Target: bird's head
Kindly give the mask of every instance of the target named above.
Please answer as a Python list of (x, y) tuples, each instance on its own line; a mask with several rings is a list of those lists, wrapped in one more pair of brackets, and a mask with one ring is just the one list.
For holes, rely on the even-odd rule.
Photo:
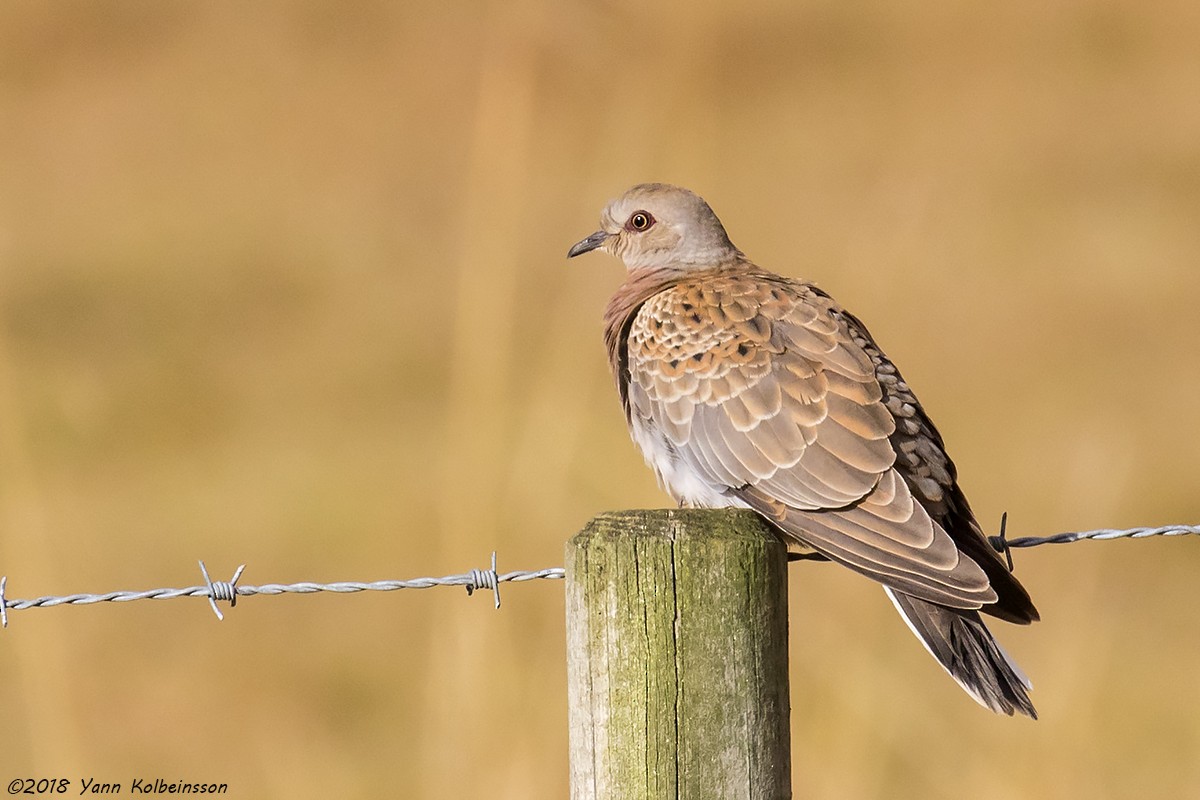
[(730, 241), (721, 222), (703, 199), (687, 189), (666, 184), (650, 183), (635, 186), (608, 204), (601, 216), (601, 228), (569, 249), (568, 258), (599, 249), (621, 258), (629, 272), (666, 268), (683, 270), (712, 268), (739, 260), (743, 256)]

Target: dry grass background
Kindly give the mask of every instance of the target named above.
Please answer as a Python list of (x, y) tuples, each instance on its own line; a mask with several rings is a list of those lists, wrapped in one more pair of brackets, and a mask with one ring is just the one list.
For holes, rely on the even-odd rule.
[[(0, 9), (0, 562), (12, 597), (197, 583), (197, 557), (223, 576), (245, 560), (247, 583), (398, 577), (462, 572), (498, 548), (503, 569), (560, 565), (563, 542), (598, 510), (665, 503), (626, 437), (600, 344), (599, 314), (621, 268), (602, 255), (566, 263), (565, 248), (594, 229), (601, 204), (635, 181), (678, 181), (708, 197), (743, 250), (781, 273), (814, 278), (861, 316), (901, 366), (946, 436), (976, 510), (990, 526), (1008, 509), (1014, 535), (1200, 520), (1196, 467), (1200, 457), (1200, 7), (1191, 1), (1061, 0), (980, 6), (909, 2), (627, 3), (492, 2), (16, 3)], [(248, 599), (218, 625), (202, 601), (16, 612), (0, 640), (1, 775), (226, 780), (237, 797), (565, 797), (567, 786), (562, 584), (509, 587), (503, 612), (449, 589), (376, 596)], [(1200, 540), (1156, 540), (1020, 552), (1018, 569), (1045, 617), (1030, 629), (996, 628), (1035, 680), (1039, 723), (995, 717), (976, 707), (928, 660), (875, 586), (831, 566), (792, 567), (794, 782), (798, 797), (1200, 797)]]

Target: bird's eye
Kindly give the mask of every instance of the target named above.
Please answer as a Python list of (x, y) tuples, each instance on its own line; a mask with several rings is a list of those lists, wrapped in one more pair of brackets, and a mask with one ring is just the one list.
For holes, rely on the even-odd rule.
[(648, 229), (654, 224), (655, 220), (649, 212), (643, 211), (637, 211), (630, 216), (626, 225), (627, 230), (638, 232), (642, 232)]

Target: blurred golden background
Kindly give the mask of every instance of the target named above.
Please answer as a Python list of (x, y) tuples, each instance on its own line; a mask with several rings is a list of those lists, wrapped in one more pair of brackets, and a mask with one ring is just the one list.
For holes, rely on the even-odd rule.
[[(977, 513), (992, 531), (1007, 509), (1011, 535), (1200, 521), (1200, 322), (1200, 6), (1191, 1), (1073, 0), (961, 6), (939, 3), (487, 2), (15, 2), (0, 8), (0, 565), (12, 597), (198, 584), (197, 558), (222, 579), (246, 561), (245, 583), (401, 578), (466, 572), (498, 549), (501, 571), (561, 565), (563, 543), (597, 511), (666, 503), (627, 437), (600, 343), (600, 311), (622, 277), (619, 262), (599, 255), (567, 263), (567, 246), (594, 230), (602, 204), (636, 181), (676, 181), (705, 195), (748, 255), (783, 274), (814, 279), (867, 322), (940, 425)], [(562, 583), (506, 586), (502, 611), (456, 590), (244, 600), (218, 624), (203, 600), (15, 611), (0, 639), (1, 776), (225, 781), (234, 797), (566, 797), (567, 744)], [(1200, 539), (1042, 547), (1015, 556), (1045, 621), (993, 629), (1034, 679), (1039, 723), (996, 717), (974, 705), (921, 650), (876, 586), (841, 569), (807, 563), (791, 567), (794, 784), (797, 796), (851, 798), (1200, 797)]]

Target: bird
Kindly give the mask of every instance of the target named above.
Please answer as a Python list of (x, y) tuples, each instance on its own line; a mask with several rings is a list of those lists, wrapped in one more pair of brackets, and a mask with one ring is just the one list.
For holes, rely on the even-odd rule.
[(911, 631), (950, 676), (979, 704), (998, 713), (1038, 717), (1029, 696), (1031, 682), (986, 627), (981, 614), (1024, 625), (1040, 619), (1029, 594), (986, 538), (968, 503), (941, 436), (904, 378), (861, 321), (813, 283), (782, 276), (758, 266), (734, 245), (708, 202), (690, 190), (661, 182), (635, 185), (604, 207), (600, 229), (570, 247), (567, 258), (603, 251), (623, 261), (627, 275), (604, 310), (604, 340), (630, 434), (663, 488), (683, 508), (752, 508), (785, 539), (790, 559), (811, 558), (836, 562), (880, 583)]

